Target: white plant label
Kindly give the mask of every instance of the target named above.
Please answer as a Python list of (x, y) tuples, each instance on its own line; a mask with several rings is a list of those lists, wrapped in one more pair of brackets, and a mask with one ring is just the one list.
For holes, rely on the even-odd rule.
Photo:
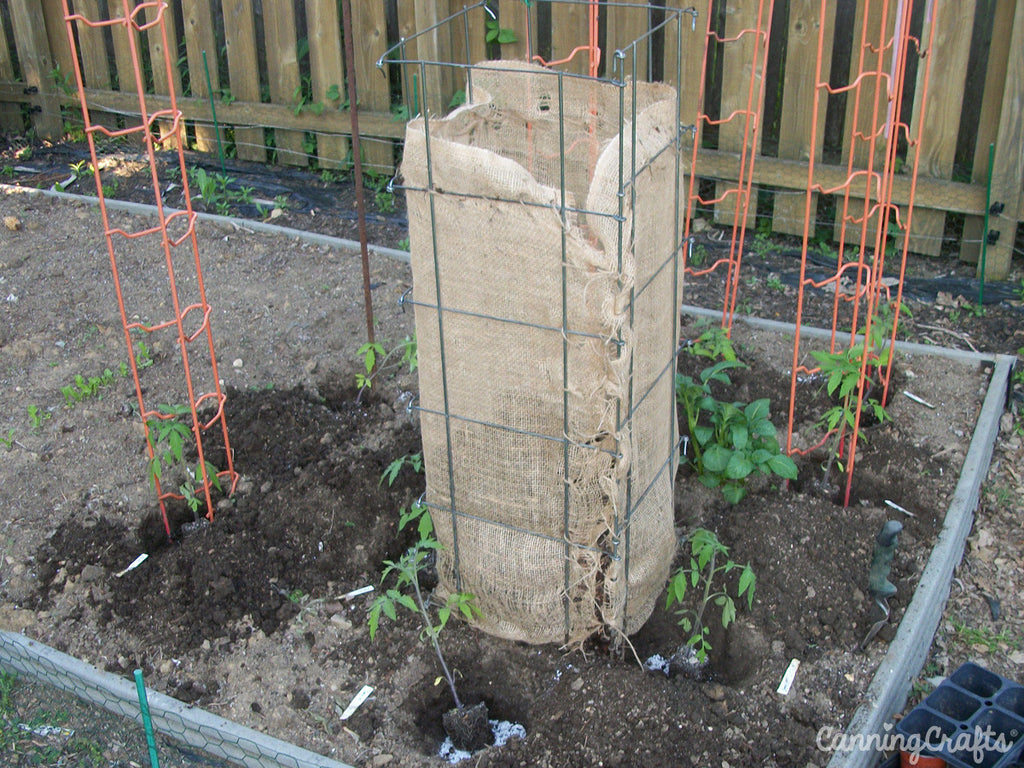
[(374, 689), (372, 686), (364, 685), (353, 698), (341, 716), (341, 720), (347, 720), (353, 715), (360, 705), (366, 701)]
[(363, 587), (353, 590), (343, 595), (341, 599), (345, 600), (349, 600), (360, 595), (374, 591), (374, 585), (368, 585)]
[(115, 574), (115, 577), (120, 578), (130, 571), (136, 568), (144, 562), (148, 557), (148, 553), (141, 553), (134, 561), (121, 571)]
[(797, 658), (793, 658), (784, 674), (777, 691), (779, 695), (787, 695), (792, 687), (800, 662)]

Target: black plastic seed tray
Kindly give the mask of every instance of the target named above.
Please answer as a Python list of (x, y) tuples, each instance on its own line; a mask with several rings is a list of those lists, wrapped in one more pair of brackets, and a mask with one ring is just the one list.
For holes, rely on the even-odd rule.
[(897, 732), (902, 735), (905, 746), (920, 745), (920, 754), (942, 757), (949, 768), (1008, 768), (1024, 764), (1024, 687), (969, 661), (960, 667), (896, 725)]

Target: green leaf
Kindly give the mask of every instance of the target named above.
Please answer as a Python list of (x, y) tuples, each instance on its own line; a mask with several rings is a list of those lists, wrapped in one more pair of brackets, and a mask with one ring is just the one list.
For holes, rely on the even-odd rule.
[(749, 438), (749, 433), (746, 427), (741, 425), (734, 425), (730, 432), (733, 447), (738, 451), (742, 451), (746, 449)]
[(725, 499), (731, 504), (736, 504), (744, 498), (747, 493), (746, 489), (743, 485), (736, 483), (726, 483), (722, 488), (722, 492)]
[(703, 461), (705, 469), (710, 472), (718, 474), (723, 473), (728, 465), (732, 457), (732, 451), (720, 445), (715, 444), (708, 447), (704, 454)]
[(798, 475), (798, 469), (792, 458), (784, 454), (778, 454), (771, 457), (768, 461), (768, 468), (775, 474), (785, 479), (797, 479)]
[(769, 401), (766, 397), (753, 401), (744, 408), (744, 412), (749, 422), (756, 422), (769, 417)]
[(754, 471), (755, 467), (753, 463), (743, 453), (736, 451), (731, 456), (724, 473), (727, 478), (734, 480), (741, 480), (746, 478)]
[(450, 605), (446, 604), (439, 609), (438, 612), (439, 625), (438, 630), (439, 631), (445, 627), (450, 617), (451, 611)]
[(746, 593), (748, 600), (748, 607), (752, 607), (753, 596), (756, 586), (756, 578), (751, 566), (746, 565), (740, 575), (738, 586), (738, 594), (741, 598)]
[(378, 598), (371, 607), (368, 620), (370, 637), (371, 641), (374, 639), (379, 623), (381, 608), (380, 598)]
[(399, 593), (397, 597), (397, 602), (411, 611), (418, 613), (419, 609), (411, 596), (405, 594)]
[(692, 436), (698, 445), (703, 446), (708, 444), (712, 439), (714, 432), (711, 427), (699, 426), (694, 429), (694, 433)]
[(381, 607), (386, 616), (393, 620), (397, 620), (397, 614), (394, 602), (387, 599), (381, 600)]
[(722, 618), (722, 624), (724, 628), (728, 627), (735, 619), (736, 615), (736, 609), (733, 600), (727, 596), (723, 605)]

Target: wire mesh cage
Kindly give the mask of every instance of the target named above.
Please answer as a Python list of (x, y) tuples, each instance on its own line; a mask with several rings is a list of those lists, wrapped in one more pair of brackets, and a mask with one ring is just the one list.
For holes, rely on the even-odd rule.
[[(454, 40), (480, 6), (466, 8), (389, 52), (387, 59), (419, 84), (407, 133), (401, 183), (407, 194), (420, 362), (420, 415), (427, 482), (426, 498), (442, 548), (437, 556), (442, 592), (472, 592), (482, 613), (480, 628), (500, 636), (530, 642), (580, 642), (600, 632), (616, 639), (637, 630), (651, 613), (675, 552), (673, 486), (679, 456), (674, 384), (681, 293), (680, 148), (679, 102), (676, 88), (651, 81), (653, 38), (679, 40), (680, 14), (663, 10), (660, 24), (648, 25), (653, 7), (617, 5), (613, 12), (644, 14), (644, 36), (615, 49), (606, 77), (596, 77), (592, 59), (600, 56), (593, 25), (589, 30), (587, 75), (533, 61), (453, 62), (422, 57), (440, 40)], [(454, 107), (447, 93), (465, 90)]]

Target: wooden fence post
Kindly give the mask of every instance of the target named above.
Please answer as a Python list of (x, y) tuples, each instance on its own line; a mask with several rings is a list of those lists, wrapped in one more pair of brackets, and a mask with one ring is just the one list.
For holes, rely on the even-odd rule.
[[(387, 49), (386, 19), (383, 3), (352, 3), (353, 40), (358, 42), (354, 50), (355, 79), (360, 112), (388, 113), (390, 109), (390, 99), (389, 84), (386, 71), (376, 68), (376, 62)], [(362, 162), (366, 170), (390, 175), (394, 170), (393, 144), (389, 139), (361, 136)]]
[(9, 0), (14, 29), (15, 43), (26, 87), (37, 90), (29, 103), (40, 111), (32, 113), (32, 123), (37, 133), (44, 138), (58, 138), (62, 135), (63, 125), (59, 103), (51, 76), (53, 65), (40, 4), (33, 0)]
[[(985, 73), (984, 88), (973, 158), (971, 181), (982, 186), (987, 184), (989, 168), (989, 146), (997, 140), (1008, 62), (1010, 58), (1010, 46), (1015, 10), (1019, 0), (996, 0), (993, 12), (992, 33)], [(982, 240), (985, 235), (983, 215), (965, 216), (960, 253), (960, 260), (970, 263), (977, 263), (980, 257)]]
[[(272, 102), (280, 104), (294, 103), (296, 110), (305, 110), (304, 95), (301, 91), (301, 81), (298, 58), (294, 4), (288, 3), (264, 4), (263, 15), (270, 97)], [(308, 158), (303, 146), (304, 132), (275, 129), (274, 134), (278, 163), (302, 166), (308, 165)], [(312, 102), (318, 101), (315, 92), (311, 97)]]
[(1021, 218), (1024, 197), (1024, 97), (1024, 0), (1017, 0), (1011, 34), (1001, 113), (996, 141), (991, 199), (994, 205), (1003, 204), (1002, 212), (989, 218), (989, 237), (999, 237), (986, 248), (985, 279), (1003, 279), (1009, 274), (1017, 226)]
[[(310, 48), (310, 63), (312, 84), (314, 95), (322, 97), (326, 107), (324, 115), (336, 115), (343, 99), (345, 78), (343, 48), (340, 35), (342, 27), (336, 0), (307, 0), (306, 10), (307, 18), (307, 32)], [(350, 143), (345, 137), (338, 134), (316, 133), (319, 167), (327, 169), (344, 169)], [(326, 94), (333, 88), (339, 96), (333, 102)]]
[[(191, 96), (208, 100), (212, 89), (214, 102), (220, 100), (220, 80), (218, 47), (216, 39), (211, 0), (182, 0), (182, 11)], [(194, 124), (196, 147), (200, 152), (217, 153), (222, 149), (225, 139), (224, 130), (220, 129), (221, 148), (218, 148), (218, 134), (212, 125)], [(208, 68), (210, 82), (208, 87), (206, 73)]]
[[(822, 158), (824, 133), (826, 117), (827, 92), (819, 88), (817, 65), (819, 34), (822, 40), (820, 81), (828, 84), (835, 29), (836, 8), (834, 3), (824, 3), (824, 14), (819, 14), (821, 4), (815, 0), (790, 0), (786, 56), (778, 152), (778, 157), (806, 162), (813, 156), (817, 164)], [(803, 191), (780, 191), (774, 197), (773, 232), (802, 235), (805, 215), (806, 195)], [(812, 194), (807, 236), (814, 237), (817, 194)], [(812, 135), (812, 119), (817, 108), (817, 131)]]
[[(261, 99), (254, 13), (252, 0), (223, 0), (222, 5), (223, 10), (229, 72), (228, 77), (232, 97), (241, 101), (259, 103)], [(263, 127), (236, 127), (234, 131), (237, 156), (241, 159), (263, 163), (267, 160)]]
[[(923, 120), (918, 176), (948, 179), (952, 176), (960, 118), (959, 106), (963, 99), (970, 46), (965, 44), (965, 30), (971, 30), (975, 16), (975, 0), (936, 0), (930, 22), (936, 26), (932, 47), (924, 53), (931, 59), (930, 86), (924, 111), (919, 108), (924, 94), (924, 60), (919, 67), (910, 136), (917, 136)], [(915, 253), (937, 256), (941, 253), (945, 221), (945, 212), (915, 208), (912, 221), (909, 250)], [(927, 18), (920, 40), (924, 46), (929, 37), (929, 21)], [(908, 161), (915, 151), (911, 146)], [(912, 45), (908, 55), (915, 55)]]
[[(20, 105), (13, 103), (0, 103), (0, 131), (9, 132), (13, 134), (19, 134), (23, 132), (24, 128)], [(13, 61), (8, 52), (9, 46), (6, 33), (3, 24), (0, 24), (0, 80), (14, 81)]]

